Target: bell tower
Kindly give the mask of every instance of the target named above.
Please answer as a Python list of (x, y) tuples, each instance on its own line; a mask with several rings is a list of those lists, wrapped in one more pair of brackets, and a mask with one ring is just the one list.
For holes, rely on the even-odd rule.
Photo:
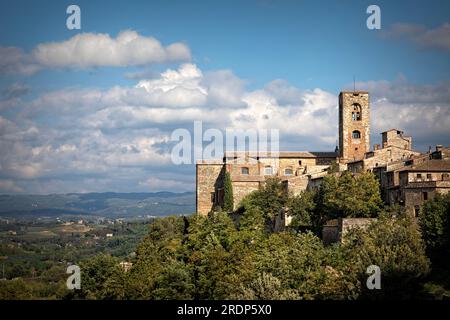
[(370, 117), (369, 94), (365, 91), (353, 91), (349, 92), (341, 92), (339, 95), (339, 154), (341, 161), (345, 162), (362, 159), (365, 153), (370, 151)]

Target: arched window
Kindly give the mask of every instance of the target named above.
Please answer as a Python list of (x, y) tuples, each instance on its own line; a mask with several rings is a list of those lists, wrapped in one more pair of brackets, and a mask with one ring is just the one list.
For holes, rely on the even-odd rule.
[(293, 169), (291, 168), (285, 168), (284, 173), (285, 176), (289, 176), (293, 175)]
[(360, 104), (356, 103), (355, 103), (351, 106), (353, 107), (352, 112), (352, 120), (355, 121), (360, 121), (361, 119), (361, 108)]
[(264, 175), (271, 175), (273, 174), (273, 170), (271, 166), (266, 166), (264, 169)]
[(361, 133), (358, 131), (356, 130), (352, 132), (352, 138), (355, 139), (360, 139), (361, 137)]
[(241, 174), (244, 175), (249, 175), (249, 168), (247, 167), (242, 167), (241, 170)]

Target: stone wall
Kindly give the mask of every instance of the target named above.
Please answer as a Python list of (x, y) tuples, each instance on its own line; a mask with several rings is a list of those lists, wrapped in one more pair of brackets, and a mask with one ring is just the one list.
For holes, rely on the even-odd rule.
[(366, 154), (363, 160), (349, 162), (347, 165), (349, 170), (353, 173), (359, 173), (364, 171), (371, 170), (370, 171), (377, 167), (385, 166), (390, 163), (399, 161), (398, 164), (399, 167), (404, 166), (404, 162), (409, 160), (420, 155), (420, 152), (413, 151), (399, 148), (394, 146), (390, 146), (385, 148), (376, 150), (366, 153)]
[(206, 215), (213, 209), (216, 204), (215, 202), (220, 202), (220, 200), (217, 193), (219, 188), (223, 187), (223, 177), (222, 173), (224, 169), (223, 163), (219, 161), (216, 162), (212, 161), (207, 162), (201, 162), (197, 163), (196, 168), (196, 201), (197, 213), (202, 215)]
[(322, 230), (322, 238), (325, 245), (337, 242), (341, 242), (345, 241), (345, 236), (351, 229), (356, 228), (364, 228), (377, 219), (371, 218), (340, 218), (327, 221)]
[(404, 135), (403, 131), (393, 129), (382, 133), (382, 145), (384, 149), (388, 146), (395, 146), (401, 149), (411, 150), (412, 148), (412, 137), (408, 136), (404, 136)]
[(305, 175), (301, 175), (303, 176), (292, 177), (284, 181), (286, 189), (290, 194), (297, 195), (299, 194), (303, 191), (307, 189), (309, 182), (309, 176)]
[(404, 201), (404, 205), (406, 210), (406, 213), (412, 217), (417, 217), (420, 208), (425, 201), (433, 199), (437, 193), (444, 194), (448, 193), (450, 190), (450, 181), (425, 181), (423, 182), (411, 182), (406, 186), (402, 189), (402, 197)]
[(374, 167), (383, 166), (391, 162), (402, 160), (407, 160), (412, 158), (412, 157), (420, 155), (420, 152), (412, 151), (413, 150), (408, 150), (393, 146), (381, 149), (371, 152), (364, 160), (364, 170), (372, 170)]
[[(369, 96), (368, 92), (341, 92), (339, 96), (339, 148), (341, 155), (341, 161), (347, 162), (353, 160), (362, 159), (366, 152), (370, 151), (370, 115)], [(354, 104), (361, 106), (360, 120), (354, 120), (352, 113), (354, 113)], [(356, 139), (352, 136), (353, 131), (359, 131), (360, 135), (360, 138)]]
[(233, 193), (234, 205), (234, 209), (236, 209), (243, 198), (252, 192), (258, 190), (262, 184), (264, 182), (258, 181), (232, 181)]

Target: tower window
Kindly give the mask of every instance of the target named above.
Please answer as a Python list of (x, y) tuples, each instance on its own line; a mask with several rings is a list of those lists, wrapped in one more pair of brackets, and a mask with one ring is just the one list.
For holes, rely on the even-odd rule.
[(241, 174), (244, 175), (249, 175), (249, 168), (247, 167), (242, 167), (241, 170)]
[(352, 138), (355, 139), (360, 139), (361, 137), (361, 133), (358, 131), (356, 130), (352, 132)]
[(360, 121), (361, 119), (361, 108), (360, 104), (356, 103), (355, 103), (351, 106), (353, 106), (352, 115), (352, 120), (355, 121)]

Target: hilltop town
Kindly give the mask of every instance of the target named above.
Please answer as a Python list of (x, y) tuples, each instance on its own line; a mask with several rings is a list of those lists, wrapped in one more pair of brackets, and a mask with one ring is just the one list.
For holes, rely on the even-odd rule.
[[(272, 153), (244, 152), (226, 152), (221, 160), (199, 161), (196, 166), (196, 213), (203, 216), (224, 205), (224, 177), (228, 172), (232, 183), (234, 210), (246, 196), (262, 187), (267, 179), (276, 177), (281, 180), (286, 190), (295, 195), (307, 190), (319, 187), (324, 177), (330, 174), (339, 174), (347, 170), (356, 175), (366, 172), (372, 172), (378, 178), (382, 198), (386, 205), (401, 205), (410, 217), (417, 217), (422, 204), (439, 193), (444, 194), (450, 190), (450, 148), (439, 145), (425, 153), (413, 149), (413, 138), (404, 134), (401, 129), (388, 129), (382, 133), (381, 144), (377, 143), (370, 149), (370, 106), (369, 91), (348, 91), (339, 93), (339, 144), (334, 151), (328, 152), (302, 151)], [(284, 217), (284, 223), (289, 224), (289, 217)]]

